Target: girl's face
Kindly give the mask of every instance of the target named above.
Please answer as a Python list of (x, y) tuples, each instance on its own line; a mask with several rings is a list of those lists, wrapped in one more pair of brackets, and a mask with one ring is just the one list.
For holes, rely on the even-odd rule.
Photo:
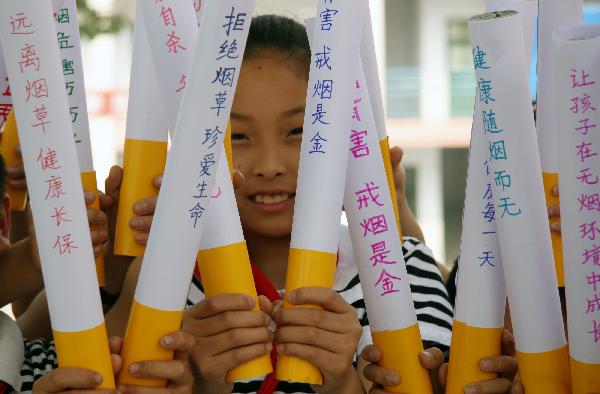
[(236, 192), (237, 203), (244, 231), (267, 237), (284, 237), (290, 235), (292, 224), (307, 88), (307, 79), (294, 70), (282, 55), (271, 54), (252, 58), (243, 62), (231, 114), (233, 158), (234, 167), (243, 173), (246, 182)]

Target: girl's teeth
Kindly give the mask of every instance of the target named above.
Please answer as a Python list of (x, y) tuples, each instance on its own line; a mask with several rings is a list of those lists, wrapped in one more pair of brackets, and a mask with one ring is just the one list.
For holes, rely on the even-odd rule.
[(275, 204), (280, 203), (289, 199), (289, 194), (285, 193), (284, 194), (272, 195), (256, 195), (254, 200), (258, 203), (263, 204)]

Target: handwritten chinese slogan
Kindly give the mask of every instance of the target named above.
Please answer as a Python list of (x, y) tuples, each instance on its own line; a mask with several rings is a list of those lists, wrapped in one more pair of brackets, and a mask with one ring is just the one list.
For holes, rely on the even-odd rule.
[[(526, 57), (520, 16), (514, 11), (487, 13), (473, 18), (469, 22), (478, 92), (476, 99), (479, 112), (475, 116), (481, 116), (482, 133), (487, 139), (487, 163), (482, 163), (489, 178), (481, 195), (483, 205), (482, 218), (496, 224), (515, 335), (518, 352), (540, 353), (561, 348), (566, 344), (563, 327), (546, 210), (532, 109), (527, 81)], [(487, 250), (483, 250), (479, 259), (480, 267), (491, 269), (495, 262), (494, 255)], [(547, 327), (542, 334), (537, 330), (539, 326)], [(535, 280), (536, 286), (535, 290), (530, 286)]]
[[(187, 290), (184, 284), (189, 282), (193, 265), (202, 235), (211, 198), (218, 190), (214, 188), (219, 158), (223, 149), (223, 138), (227, 125), (251, 19), (254, 2), (243, 0), (210, 2), (205, 5), (198, 35), (212, 35), (212, 40), (197, 40), (190, 74), (175, 127), (175, 136), (168, 160), (152, 229), (150, 234), (138, 287), (136, 291), (136, 299), (143, 304), (162, 310), (181, 310), (184, 304)], [(222, 49), (224, 43), (237, 42), (237, 50), (223, 54)], [(185, 268), (175, 269), (164, 261), (171, 261), (175, 264), (185, 264)], [(184, 222), (186, 231), (173, 231), (173, 229), (181, 229)], [(191, 12), (192, 5), (187, 3)], [(164, 278), (169, 278), (167, 285)]]
[(354, 105), (352, 111), (352, 125), (349, 137), (350, 143), (344, 203), (348, 218), (353, 247), (357, 255), (358, 267), (372, 330), (376, 332), (401, 329), (416, 324), (416, 318), (410, 294), (403, 254), (384, 166), (365, 78), (361, 64), (359, 71), (360, 79), (356, 80)]
[(164, 99), (164, 104), (168, 118), (171, 120), (170, 131), (172, 132), (184, 89), (187, 85), (189, 69), (191, 63), (198, 30), (198, 23), (190, 0), (183, 1), (167, 0), (157, 0), (155, 1), (139, 1), (138, 6), (142, 8), (144, 23), (159, 83)]
[(78, 331), (98, 326), (103, 320), (97, 289), (98, 285), (96, 276), (75, 146), (63, 73), (60, 68), (59, 48), (56, 41), (57, 33), (53, 25), (50, 2), (22, 1), (18, 2), (3, 2), (0, 6), (2, 42), (16, 110), (21, 144), (39, 249), (53, 327), (57, 331)]
[(560, 31), (555, 38), (554, 44), (555, 69), (557, 77), (554, 85), (557, 105), (556, 118), (560, 132), (559, 141), (561, 148), (559, 160), (561, 222), (565, 257), (565, 278), (568, 314), (570, 353), (577, 361), (596, 364), (600, 363), (600, 157), (600, 135), (598, 129), (600, 118), (596, 107), (600, 101), (600, 76), (597, 72), (600, 37), (600, 29), (596, 26), (581, 26)]
[(359, 1), (319, 0), (314, 36), (311, 42), (313, 56), (310, 70), (298, 182), (291, 243), (292, 248), (336, 253), (338, 248), (339, 218), (342, 204), (345, 176), (348, 157), (346, 149), (348, 142), (347, 135), (341, 130), (349, 130), (351, 119), (347, 116), (353, 105), (353, 88), (356, 75), (359, 56), (360, 38), (363, 23), (364, 7)]

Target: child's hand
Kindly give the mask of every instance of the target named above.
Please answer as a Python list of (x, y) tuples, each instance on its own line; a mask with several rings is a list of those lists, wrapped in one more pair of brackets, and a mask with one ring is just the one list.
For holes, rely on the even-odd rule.
[[(559, 203), (548, 206), (548, 217), (550, 220), (550, 230), (556, 232), (560, 234), (561, 232), (560, 211), (560, 207)], [(558, 183), (552, 187), (552, 192), (554, 196), (559, 197), (559, 187)]]
[[(98, 257), (102, 252), (104, 243), (108, 240), (108, 231), (106, 227), (107, 221), (107, 216), (101, 209), (87, 208), (87, 215), (93, 249), (95, 257)], [(84, 190), (85, 205), (93, 203), (96, 197), (91, 191)]]
[[(89, 394), (102, 383), (103, 379), (101, 375), (91, 370), (80, 368), (57, 368), (44, 376), (34, 383), (32, 392), (36, 394), (57, 393), (67, 392), (71, 394), (82, 393), (88, 392)], [(114, 375), (118, 374), (122, 365), (122, 360), (119, 355), (122, 343), (122, 338), (111, 338), (109, 345), (111, 355), (111, 359)], [(115, 393), (115, 389), (96, 390), (94, 394), (111, 393)]]
[[(25, 172), (23, 163), (18, 165), (8, 166), (6, 167), (7, 177), (6, 181), (8, 186), (9, 186), (15, 190), (26, 190), (27, 186)], [(21, 157), (21, 151), (20, 147), (17, 147), (17, 154)]]
[(298, 357), (308, 361), (318, 367), (323, 375), (323, 385), (312, 389), (321, 393), (346, 392), (356, 392), (357, 388), (362, 389), (362, 384), (353, 366), (353, 360), (362, 331), (355, 309), (344, 300), (338, 293), (330, 289), (313, 287), (298, 289), (286, 295), (287, 302), (294, 305), (318, 305), (324, 309), (293, 308), (285, 309), (279, 304), (273, 309), (272, 316), (278, 326), (275, 336), (278, 354)]
[[(270, 353), (272, 346), (273, 335), (269, 329), (271, 320), (267, 314), (261, 311), (252, 311), (256, 303), (255, 299), (248, 296), (235, 294), (226, 294), (207, 298), (186, 311), (184, 317), (183, 329), (194, 336), (197, 342), (191, 353), (191, 358), (196, 379), (196, 391), (204, 394), (223, 393), (231, 393), (234, 384), (225, 381), (228, 371), (246, 362)], [(271, 310), (272, 306), (269, 300), (261, 296), (259, 300), (262, 311)]]
[[(134, 213), (137, 215), (130, 220), (129, 225), (132, 230), (136, 231), (135, 239), (138, 244), (145, 246), (147, 243), (158, 198), (158, 196), (152, 196), (138, 201), (134, 204), (133, 209)], [(153, 178), (153, 186), (159, 191), (162, 183), (162, 174)]]
[[(494, 373), (498, 374), (498, 378), (473, 383), (465, 386), (465, 394), (524, 394), (524, 389), (519, 380), (518, 375), (518, 365), (515, 356), (516, 352), (514, 338), (509, 331), (505, 329), (502, 336), (502, 355), (481, 359), (479, 365), (480, 369), (484, 372)], [(447, 363), (440, 371), (440, 380), (445, 384), (447, 377)]]
[(193, 335), (180, 331), (162, 337), (160, 343), (163, 348), (175, 351), (173, 360), (167, 361), (145, 361), (134, 363), (129, 366), (129, 371), (134, 377), (145, 379), (166, 379), (168, 382), (166, 388), (150, 388), (138, 386), (126, 385), (120, 385), (118, 389), (119, 393), (126, 394), (185, 394), (192, 393), (194, 383), (194, 379), (189, 364), (188, 359), (195, 342)]
[[(382, 386), (390, 386), (399, 384), (402, 378), (396, 371), (383, 368), (376, 364), (380, 361), (382, 355), (380, 349), (373, 345), (369, 345), (362, 351), (361, 358), (369, 364), (364, 369), (363, 373), (365, 378), (372, 382), (373, 386), (369, 392), (371, 394), (386, 394)], [(429, 371), (434, 394), (440, 394), (444, 392), (438, 376), (443, 363), (443, 353), (437, 348), (430, 348), (423, 351), (419, 354), (419, 360), (424, 369)]]

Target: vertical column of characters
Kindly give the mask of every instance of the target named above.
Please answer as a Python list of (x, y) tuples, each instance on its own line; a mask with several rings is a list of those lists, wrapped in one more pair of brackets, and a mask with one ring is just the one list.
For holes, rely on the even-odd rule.
[(484, 130), (488, 141), (490, 171), (496, 214), (496, 222), (516, 344), (521, 379), (528, 393), (570, 393), (568, 358), (555, 272), (552, 266), (553, 255), (546, 209), (543, 203), (543, 186), (527, 78), (525, 54), (520, 18), (514, 10), (480, 15), (470, 19), (469, 28), (473, 47), (485, 54), (486, 68), (480, 67), (475, 68), (478, 90), (478, 104), (484, 116), (494, 113), (497, 128)]
[(555, 113), (559, 134), (560, 153), (559, 168), (561, 187), (561, 214), (565, 280), (568, 316), (568, 330), (573, 394), (600, 392), (600, 166), (600, 136), (598, 128), (600, 117), (596, 107), (600, 101), (600, 77), (598, 73), (600, 48), (600, 26), (579, 26), (557, 32), (554, 42), (554, 57), (556, 76), (554, 90), (556, 97)]
[[(169, 155), (152, 227), (145, 253), (126, 333), (122, 355), (124, 364), (119, 379), (122, 383), (149, 386), (164, 386), (167, 382), (158, 380), (140, 380), (129, 375), (127, 368), (131, 363), (146, 359), (161, 360), (173, 358), (173, 354), (159, 347), (160, 337), (179, 328), (195, 260), (206, 221), (206, 211), (214, 192), (215, 176), (222, 150), (223, 136), (222, 130), (226, 129), (247, 38), (254, 2), (246, 0), (211, 1), (206, 4), (202, 17), (199, 34), (212, 38), (197, 41), (190, 75), (175, 128), (175, 138)], [(225, 57), (217, 60), (220, 46), (225, 39), (236, 40), (240, 49), (239, 56), (234, 59)], [(206, 131), (210, 137), (206, 138), (206, 133), (197, 133), (198, 129)]]
[[(504, 314), (506, 295), (504, 283), (504, 275), (496, 225), (496, 207), (494, 202), (488, 145), (486, 134), (498, 134), (502, 132), (502, 125), (498, 124), (495, 111), (482, 108), (482, 103), (476, 100), (470, 146), (459, 261), (459, 268), (448, 379), (447, 393), (454, 394), (463, 393), (465, 385), (477, 381), (494, 378), (496, 374), (484, 373), (479, 367), (479, 361), (483, 358), (501, 354), (501, 338), (504, 325)], [(473, 50), (474, 70), (486, 70), (491, 67), (487, 61), (487, 52), (477, 46)], [(482, 93), (477, 88), (476, 97)]]
[[(552, 187), (558, 183), (558, 160), (559, 154), (558, 135), (561, 130), (557, 129), (554, 116), (555, 104), (555, 98), (552, 91), (553, 82), (557, 77), (554, 70), (556, 64), (552, 59), (552, 43), (553, 35), (558, 29), (582, 23), (583, 0), (540, 0), (539, 5), (538, 24), (537, 94), (537, 110), (536, 123), (546, 202), (547, 206), (558, 204), (560, 200), (552, 192)], [(559, 286), (564, 287), (563, 256), (562, 243), (560, 234), (552, 231), (551, 236), (555, 262), (555, 267)], [(558, 219), (552, 219), (552, 222), (558, 222)]]
[(387, 134), (386, 121), (378, 64), (375, 48), (375, 44), (370, 10), (367, 10), (363, 30), (360, 52), (368, 89), (370, 100), (375, 121), (375, 127), (378, 134), (380, 148), (385, 167), (388, 186), (391, 194), (393, 207), (400, 240), (402, 240), (402, 232), (399, 211), (396, 189), (393, 177), (393, 171), (390, 154), (389, 138)]
[[(428, 373), (420, 364), (418, 355), (423, 349), (421, 337), (411, 294), (410, 286), (397, 227), (393, 225), (394, 211), (382, 156), (363, 69), (360, 65), (360, 78), (356, 82), (348, 158), (344, 204), (348, 219), (350, 233), (355, 254), (374, 344), (382, 350), (381, 366), (398, 371), (402, 379), (397, 386), (386, 387), (386, 391), (406, 393), (433, 393)], [(324, 91), (318, 83), (314, 89), (313, 96), (330, 95), (337, 86)], [(452, 309), (448, 303), (448, 311)]]
[[(13, 109), (11, 89), (10, 87), (8, 74), (1, 45), (0, 46), (0, 128), (2, 132), (0, 139), (0, 152), (5, 162), (6, 166), (19, 166), (23, 164), (22, 158), (18, 151), (19, 143), (16, 119)], [(27, 191), (16, 189), (7, 184), (6, 191), (10, 198), (12, 210), (21, 211), (25, 210), (27, 202)]]
[(141, 9), (149, 44), (150, 51), (153, 59), (158, 79), (158, 84), (163, 96), (165, 112), (170, 121), (169, 130), (173, 139), (174, 124), (179, 110), (181, 99), (187, 83), (189, 69), (192, 59), (192, 51), (194, 47), (198, 31), (198, 21), (194, 12), (194, 5), (187, 1), (165, 0), (158, 0), (154, 1), (139, 1), (138, 5)]
[[(95, 200), (88, 206), (99, 210), (99, 196), (97, 187), (96, 174), (94, 170), (85, 90), (78, 18), (77, 13), (77, 6), (75, 0), (52, 0), (53, 12), (57, 34), (57, 41), (61, 58), (61, 63), (69, 104), (69, 112), (73, 128), (83, 188), (95, 194)], [(104, 258), (102, 254), (96, 258), (96, 269), (100, 286), (104, 286), (105, 282), (104, 267)], [(44, 86), (32, 85), (33, 93), (39, 92), (39, 88), (43, 91)]]
[[(311, 89), (316, 85), (336, 85), (331, 95), (313, 96), (310, 90), (307, 99), (292, 230), (291, 243), (285, 289), (286, 294), (300, 287), (332, 287), (339, 240), (339, 221), (342, 204), (348, 155), (348, 143), (347, 132), (350, 128), (351, 119), (348, 115), (353, 107), (353, 87), (356, 80), (363, 21), (366, 10), (363, 1), (320, 0), (312, 43), (313, 52), (308, 85)], [(277, 368), (277, 379), (318, 384), (322, 383), (322, 376), (318, 368), (302, 359), (286, 356), (279, 356)], [(290, 304), (284, 302), (284, 307), (289, 308)]]
[[(256, 298), (257, 294), (246, 244), (243, 233), (231, 178), (232, 163), (230, 122), (228, 123), (224, 138), (224, 156), (222, 155), (217, 169), (215, 191), (211, 197), (211, 207), (207, 217), (207, 226), (212, 230), (203, 233), (197, 258), (199, 270), (201, 274), (204, 290), (207, 297), (223, 294), (246, 294)], [(242, 365), (228, 372), (226, 379), (230, 381), (237, 381), (265, 375), (272, 372), (272, 367), (270, 357), (266, 355)], [(240, 55), (237, 39), (227, 37), (220, 47), (219, 52), (215, 56), (217, 61), (225, 58), (238, 59)], [(217, 136), (221, 131), (217, 129), (205, 129), (204, 138), (205, 143), (216, 144)], [(206, 184), (199, 184), (197, 199), (206, 198)], [(235, 16), (241, 22), (248, 24), (252, 16), (241, 13)], [(200, 23), (201, 13), (199, 2), (194, 4), (198, 7), (197, 14)], [(259, 310), (258, 301), (254, 310)]]
[(0, 30), (14, 101), (28, 186), (31, 196), (33, 217), (52, 326), (60, 367), (85, 367), (96, 371), (103, 376), (102, 388), (115, 388), (96, 275), (76, 152), (64, 83), (61, 73), (59, 51), (55, 41), (56, 31), (53, 23), (50, 2), (28, 1), (0, 3)]
[(168, 129), (172, 126), (168, 121), (163, 99), (158, 84), (158, 79), (150, 52), (150, 46), (141, 12), (140, 4), (137, 6), (135, 19), (133, 52), (130, 82), (126, 132), (123, 156), (123, 177), (120, 191), (115, 240), (114, 253), (118, 255), (133, 256), (139, 256), (143, 254), (145, 248), (136, 242), (135, 233), (129, 226), (130, 220), (134, 217), (133, 206), (138, 200), (158, 194), (153, 184), (153, 178), (163, 172), (166, 162), (168, 141)]

